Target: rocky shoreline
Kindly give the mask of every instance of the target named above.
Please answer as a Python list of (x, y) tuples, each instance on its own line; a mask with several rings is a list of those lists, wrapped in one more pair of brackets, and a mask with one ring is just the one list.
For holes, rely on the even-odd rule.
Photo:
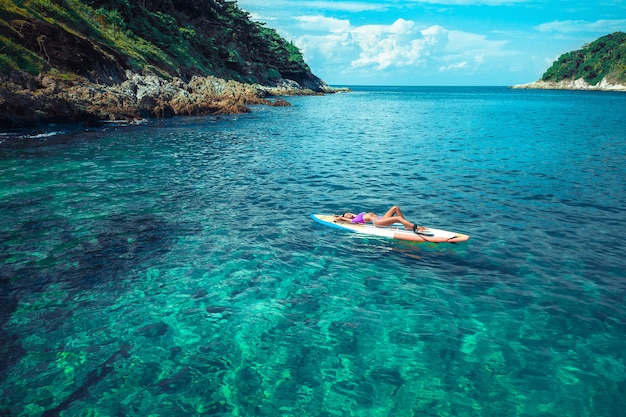
[(561, 90), (573, 90), (596, 91), (603, 91), (626, 92), (626, 85), (620, 84), (612, 83), (603, 78), (601, 82), (595, 85), (591, 85), (582, 78), (574, 80), (563, 80), (558, 82), (550, 81), (543, 81), (541, 80), (525, 84), (514, 85), (510, 88), (517, 89), (538, 89)]
[(44, 75), (34, 76), (24, 72), (14, 72), (9, 75), (0, 75), (0, 128), (22, 128), (54, 123), (82, 123), (87, 127), (96, 126), (104, 121), (121, 120), (129, 122), (148, 118), (163, 118), (181, 115), (208, 115), (245, 113), (250, 111), (248, 106), (258, 104), (277, 106), (289, 106), (289, 102), (279, 97), (290, 95), (321, 95), (345, 90), (332, 88), (321, 82), (313, 86), (302, 86), (294, 81), (283, 80), (275, 86), (266, 86), (246, 84), (213, 77), (194, 77), (186, 82), (179, 78), (168, 80), (152, 75), (141, 75), (126, 71), (126, 81), (111, 85), (98, 84), (78, 76), (69, 80)]

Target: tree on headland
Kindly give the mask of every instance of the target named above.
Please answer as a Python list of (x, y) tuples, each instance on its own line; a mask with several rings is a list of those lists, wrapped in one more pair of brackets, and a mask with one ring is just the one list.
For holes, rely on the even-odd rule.
[[(0, 72), (25, 71), (35, 75), (53, 70), (59, 73), (75, 73), (93, 78), (94, 71), (99, 72), (99, 79), (107, 79), (111, 72), (119, 73), (120, 68), (113, 68), (115, 61), (123, 69), (129, 69), (137, 73), (152, 73), (166, 78), (175, 76), (189, 79), (194, 76), (212, 76), (247, 83), (271, 84), (284, 77), (298, 82), (314, 78), (297, 47), (263, 24), (251, 20), (249, 13), (239, 8), (236, 1), (218, 0), (157, 0), (151, 1), (111, 0), (4, 0), (0, 2)], [(90, 70), (77, 68), (76, 59), (80, 55), (89, 56)], [(82, 47), (74, 51), (79, 41)]]
[(582, 49), (566, 53), (560, 56), (544, 74), (540, 80), (545, 81), (552, 81), (557, 82), (565, 80), (576, 80), (582, 78), (591, 85), (595, 85), (604, 79), (613, 83), (626, 84), (626, 33), (622, 32), (615, 33), (604, 36), (586, 45)]

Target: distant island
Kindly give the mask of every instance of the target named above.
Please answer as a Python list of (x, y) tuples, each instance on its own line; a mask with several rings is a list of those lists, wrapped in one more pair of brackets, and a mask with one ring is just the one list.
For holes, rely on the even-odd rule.
[(582, 90), (619, 91), (626, 92), (626, 33), (622, 32), (615, 33), (604, 36), (576, 51), (566, 53), (560, 56), (544, 74), (540, 80), (531, 83), (516, 85), (511, 88), (524, 89), (559, 89)]
[(82, 122), (88, 125), (97, 124), (102, 120), (134, 120), (138, 118), (247, 112), (249, 104), (289, 105), (285, 100), (272, 98), (278, 95), (301, 94), (321, 94), (335, 91), (312, 73), (298, 48), (261, 23), (252, 21), (249, 14), (238, 7), (236, 1), (219, 0), (171, 1), (85, 0), (7, 1), (0, 2), (0, 128), (24, 127), (50, 123)]

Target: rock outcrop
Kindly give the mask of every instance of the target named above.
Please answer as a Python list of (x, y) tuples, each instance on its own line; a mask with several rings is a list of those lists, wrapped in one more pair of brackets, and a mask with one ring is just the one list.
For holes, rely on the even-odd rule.
[(597, 85), (591, 85), (582, 78), (574, 80), (562, 80), (558, 82), (552, 81), (545, 81), (541, 80), (525, 84), (514, 85), (510, 88), (517, 89), (540, 89), (563, 90), (580, 90), (603, 91), (611, 91), (626, 92), (626, 85), (622, 84), (611, 83), (604, 78)]
[[(127, 72), (125, 81), (111, 85), (95, 83), (83, 77), (65, 81), (45, 76), (33, 76), (25, 72), (15, 72), (0, 79), (0, 127), (26, 127), (39, 124), (81, 122), (89, 126), (108, 120), (125, 120), (129, 121), (146, 118), (161, 118), (179, 115), (200, 115), (245, 113), (249, 111), (248, 105), (259, 104), (282, 106), (290, 104), (283, 99), (271, 99), (279, 95), (312, 95), (323, 94), (303, 87), (292, 81), (286, 81), (274, 87), (246, 84), (213, 77), (194, 77), (187, 82), (179, 78), (168, 80), (152, 75), (145, 76)], [(332, 88), (325, 86), (326, 92), (334, 92)]]

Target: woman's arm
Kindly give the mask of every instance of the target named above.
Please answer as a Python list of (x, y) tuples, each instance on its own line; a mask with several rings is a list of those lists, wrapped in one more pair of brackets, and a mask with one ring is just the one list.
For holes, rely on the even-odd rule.
[(334, 217), (335, 221), (341, 221), (352, 222), (353, 218), (348, 218), (343, 216), (337, 215), (336, 215), (332, 217)]

